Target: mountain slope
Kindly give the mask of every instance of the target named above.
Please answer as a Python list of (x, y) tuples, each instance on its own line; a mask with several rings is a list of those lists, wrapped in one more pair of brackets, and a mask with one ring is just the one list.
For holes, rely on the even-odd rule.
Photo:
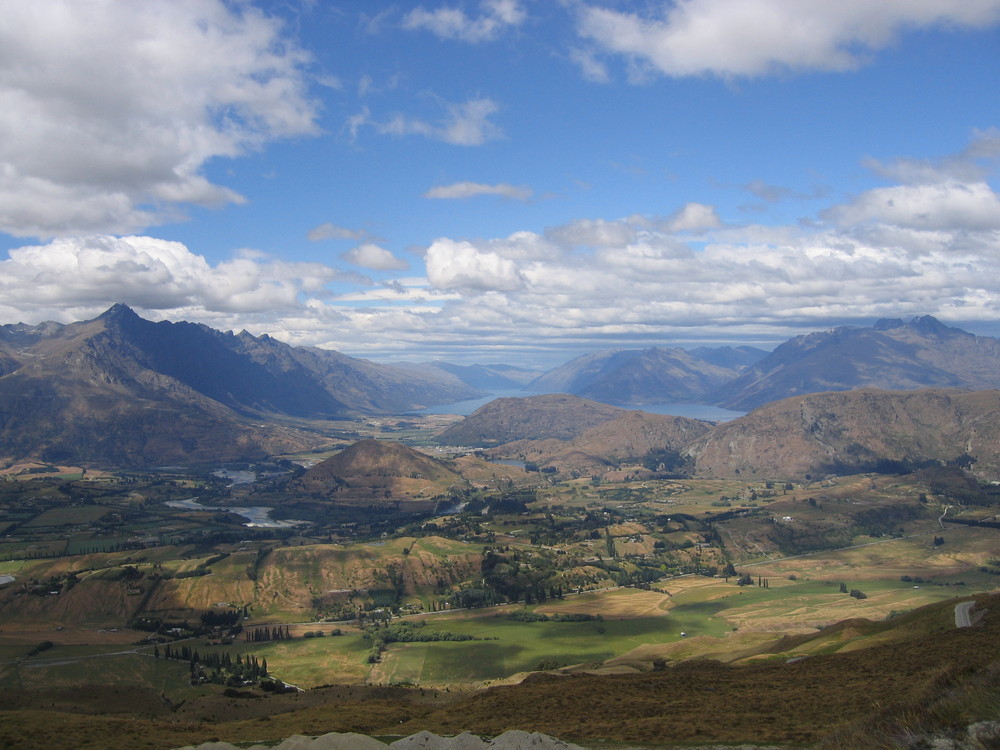
[(642, 350), (613, 350), (584, 355), (548, 372), (530, 383), (525, 389), (537, 392), (564, 392), (608, 403), (619, 404), (636, 404), (674, 402), (697, 402), (737, 375), (737, 370), (715, 365), (682, 349), (651, 348)]
[(891, 390), (908, 390), (927, 387), (954, 387), (981, 389), (1000, 387), (1000, 340), (975, 336), (959, 329), (948, 327), (928, 315), (905, 322), (898, 320), (881, 320), (871, 328), (843, 327), (796, 337), (776, 348), (772, 354), (753, 365), (732, 382), (719, 388), (709, 399), (714, 403), (736, 410), (749, 410), (769, 402), (800, 394), (874, 387)]
[(215, 460), (256, 459), (272, 453), (315, 446), (318, 437), (277, 425), (275, 418), (323, 419), (361, 413), (396, 411), (474, 396), (477, 392), (460, 383), (431, 379), (324, 350), (293, 348), (266, 336), (224, 333), (196, 324), (145, 321), (124, 305), (116, 305), (96, 319), (67, 325), (5, 326), (0, 329), (0, 460), (13, 461), (31, 458), (54, 462), (138, 465)]
[(507, 443), (490, 451), (491, 455), (510, 457), (520, 456), (542, 466), (554, 466), (560, 471), (603, 471), (620, 463), (641, 461), (651, 455), (658, 455), (679, 450), (710, 431), (713, 426), (707, 422), (681, 417), (646, 413), (641, 411), (624, 411), (619, 416), (585, 429), (580, 434), (569, 439), (518, 440)]
[(717, 425), (711, 432), (689, 445), (685, 452), (695, 460), (696, 474), (707, 477), (762, 476), (794, 478), (852, 473), (951, 463), (970, 466), (973, 472), (984, 479), (1000, 479), (1000, 390), (970, 392), (948, 389), (930, 389), (901, 392), (863, 389), (849, 392), (830, 392), (794, 397), (766, 405), (739, 419)]
[(521, 439), (536, 440), (551, 438), (565, 440), (574, 437), (587, 428), (615, 418), (625, 412), (616, 407), (566, 394), (548, 394), (538, 396), (496, 399), (479, 408), (460, 422), (439, 433), (436, 440), (445, 444), (479, 446), (490, 446)]

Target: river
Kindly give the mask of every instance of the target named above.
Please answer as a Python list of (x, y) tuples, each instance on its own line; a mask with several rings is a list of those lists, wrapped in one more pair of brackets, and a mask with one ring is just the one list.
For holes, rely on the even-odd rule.
[(210, 506), (204, 505), (193, 499), (178, 501), (166, 501), (166, 505), (174, 508), (199, 511), (219, 511), (230, 512), (248, 519), (244, 526), (255, 528), (288, 528), (305, 523), (301, 521), (287, 520), (274, 520), (269, 517), (273, 508), (258, 506), (245, 507), (225, 506)]

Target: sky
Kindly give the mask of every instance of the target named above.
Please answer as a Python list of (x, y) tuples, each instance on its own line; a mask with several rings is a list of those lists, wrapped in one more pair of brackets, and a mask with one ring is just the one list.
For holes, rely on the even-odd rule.
[(0, 0), (0, 323), (84, 320), (122, 301), (150, 320), (188, 320), (384, 362), (438, 360), (553, 367), (581, 354), (615, 347), (752, 345), (767, 349), (804, 332), (928, 314), (980, 335), (1000, 335), (1000, 0), (428, 0), (424, 3), (306, 0)]

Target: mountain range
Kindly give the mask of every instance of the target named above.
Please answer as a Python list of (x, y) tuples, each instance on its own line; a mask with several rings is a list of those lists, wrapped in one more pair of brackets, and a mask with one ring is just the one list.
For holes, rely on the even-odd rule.
[[(543, 374), (511, 365), (380, 364), (313, 347), (293, 347), (266, 335), (224, 332), (189, 322), (150, 322), (120, 303), (92, 321), (0, 326), (0, 461), (9, 465), (27, 459), (78, 465), (138, 466), (257, 459), (270, 455), (313, 448), (324, 441), (324, 423), (366, 415), (393, 414), (484, 396), (484, 389), (515, 388), (551, 394), (537, 398), (501, 399), (440, 435), (442, 442), (486, 448), (515, 441), (580, 440), (583, 431), (623, 417), (613, 405), (677, 402), (712, 404), (745, 411), (808, 394), (876, 389), (903, 392), (929, 388), (981, 390), (1000, 389), (1000, 341), (949, 327), (926, 315), (909, 321), (883, 319), (870, 328), (847, 326), (795, 337), (769, 353), (751, 347), (615, 350), (585, 355)], [(633, 429), (652, 436), (649, 449), (680, 449), (704, 471), (744, 471), (750, 458), (723, 457), (711, 441), (696, 447), (699, 429), (647, 418)], [(793, 466), (820, 473), (841, 462), (844, 466), (901, 460), (902, 453), (886, 445), (868, 450), (829, 439), (834, 423), (818, 421), (824, 432), (812, 431), (799, 447), (811, 456)], [(968, 450), (953, 441), (932, 451), (924, 442), (907, 447), (936, 461), (950, 461), (977, 448), (980, 469), (993, 463), (977, 440), (988, 432), (966, 433), (971, 418), (958, 391), (946, 391), (951, 411), (933, 413), (957, 436), (965, 435)], [(644, 442), (618, 428), (572, 448), (572, 461), (560, 443), (561, 465), (586, 463), (591, 455), (609, 457), (594, 447), (601, 442)], [(850, 412), (856, 401), (827, 398), (820, 407), (841, 418), (865, 418), (863, 411)], [(861, 447), (878, 430), (890, 430), (871, 412)], [(751, 462), (769, 472), (776, 455), (756, 452)], [(795, 409), (786, 404), (758, 414), (757, 429), (785, 409)], [(802, 432), (802, 424), (785, 422), (785, 443)], [(586, 398), (570, 405), (571, 423), (565, 421), (568, 394)], [(909, 428), (926, 432), (931, 416)], [(890, 414), (884, 419), (905, 422), (905, 414)], [(741, 421), (727, 430), (746, 430), (749, 422)], [(907, 410), (928, 400), (923, 396), (908, 403)], [(882, 404), (871, 394), (864, 397), (875, 407)]]
[(562, 392), (617, 405), (641, 405), (676, 402), (710, 404), (744, 412), (777, 400), (807, 393), (850, 390), (866, 387), (900, 390), (934, 387), (981, 389), (1000, 387), (1000, 341), (944, 325), (929, 315), (908, 320), (884, 319), (869, 327), (845, 326), (794, 337), (770, 353), (751, 347), (729, 347), (692, 349), (660, 348), (603, 351), (578, 357), (538, 377), (524, 388), (530, 392)]
[(374, 413), (395, 413), (476, 396), (482, 393), (444, 372), (419, 373), (357, 359), (332, 351), (287, 345), (268, 336), (225, 333), (194, 323), (149, 322), (119, 303), (94, 320), (70, 324), (12, 325), (0, 326), (0, 459), (10, 463), (30, 457), (54, 463), (134, 465), (249, 459), (314, 446), (319, 437), (288, 420), (327, 420)]

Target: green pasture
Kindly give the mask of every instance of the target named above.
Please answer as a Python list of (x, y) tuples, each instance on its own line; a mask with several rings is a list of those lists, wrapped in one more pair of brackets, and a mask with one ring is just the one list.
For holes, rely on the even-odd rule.
[(28, 647), (20, 647), (19, 661), (9, 659), (13, 647), (4, 647), (0, 651), (3, 661), (0, 665), (0, 689), (22, 689), (82, 686), (91, 685), (138, 685), (155, 688), (174, 698), (191, 695), (195, 692), (189, 684), (188, 663), (155, 658), (149, 653), (126, 652), (120, 647), (56, 646), (36, 656), (23, 659)]
[(83, 505), (81, 506), (67, 506), (47, 509), (23, 525), (24, 528), (65, 526), (87, 524), (95, 522), (113, 510), (109, 507), (96, 505)]
[(50, 556), (63, 554), (67, 543), (65, 539), (48, 539), (44, 540), (12, 542), (6, 543), (0, 543), (0, 559), (7, 560), (30, 558), (36, 556)]
[(440, 684), (463, 682), (480, 682), (505, 678), (517, 673), (558, 666), (585, 664), (595, 665), (645, 644), (666, 643), (678, 640), (685, 631), (721, 636), (729, 630), (729, 624), (693, 607), (690, 611), (674, 610), (669, 616), (581, 622), (540, 622), (528, 623), (512, 620), (505, 614), (469, 617), (442, 616), (429, 619), (427, 628), (470, 635), (482, 640), (391, 644), (384, 654), (379, 672), (388, 681), (397, 683)]
[[(362, 638), (361, 634), (354, 632), (336, 636), (327, 635), (319, 638), (297, 638), (256, 643), (237, 642), (229, 646), (211, 646), (195, 643), (191, 647), (202, 655), (217, 651), (221, 653), (228, 651), (233, 659), (238, 652), (245, 658), (252, 654), (259, 660), (266, 659), (270, 674), (286, 682), (305, 688), (327, 684), (363, 682), (371, 666), (365, 661), (372, 643)], [(316, 626), (328, 633), (330, 628), (326, 626)]]

